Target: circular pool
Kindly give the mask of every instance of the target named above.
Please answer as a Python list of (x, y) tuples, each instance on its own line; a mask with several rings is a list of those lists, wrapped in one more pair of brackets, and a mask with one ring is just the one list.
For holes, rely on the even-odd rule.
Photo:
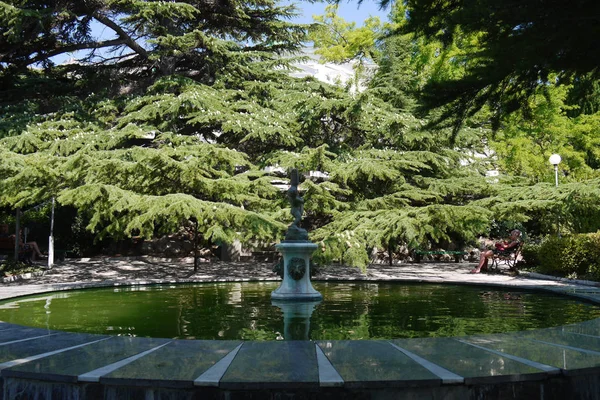
[(324, 295), (325, 301), (299, 304), (272, 301), (270, 294), (277, 286), (277, 282), (245, 282), (136, 286), (55, 292), (9, 300), (0, 303), (0, 320), (21, 325), (67, 331), (132, 336), (190, 339), (296, 340), (389, 339), (419, 337), (447, 337), (529, 330), (573, 323), (600, 317), (600, 307), (554, 294), (517, 290), (445, 284), (315, 282), (314, 287)]

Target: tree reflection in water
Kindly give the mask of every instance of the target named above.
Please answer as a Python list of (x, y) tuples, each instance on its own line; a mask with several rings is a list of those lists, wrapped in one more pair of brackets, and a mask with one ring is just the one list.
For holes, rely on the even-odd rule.
[(48, 294), (15, 299), (0, 303), (0, 320), (18, 324), (60, 330), (134, 336), (198, 339), (290, 340), (381, 339), (424, 337), (445, 337), (527, 330), (569, 324), (600, 317), (600, 307), (552, 294), (454, 285), (393, 283), (315, 282), (315, 288), (325, 296), (321, 303), (297, 304), (286, 313), (281, 304), (271, 302), (270, 292), (278, 286), (277, 282), (248, 282), (145, 286), (93, 289)]

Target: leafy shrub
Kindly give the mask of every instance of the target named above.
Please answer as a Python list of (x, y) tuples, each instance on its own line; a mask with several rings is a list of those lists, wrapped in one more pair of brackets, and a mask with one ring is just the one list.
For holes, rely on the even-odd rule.
[(0, 277), (7, 277), (5, 276), (24, 274), (30, 272), (36, 272), (42, 270), (39, 266), (27, 264), (19, 261), (11, 260), (6, 260), (1, 262), (0, 263)]
[(538, 265), (538, 272), (566, 276), (586, 277), (590, 279), (596, 279), (600, 278), (600, 232), (588, 234), (579, 234), (567, 236), (561, 238), (555, 237), (547, 237), (538, 245), (525, 246), (523, 254), (525, 259), (535, 261)]
[(553, 236), (550, 236), (544, 239), (538, 247), (537, 259), (539, 263), (538, 267), (538, 271), (542, 273), (563, 273), (562, 269), (561, 258), (562, 251), (564, 240)]
[(588, 234), (588, 251), (589, 255), (588, 261), (589, 263), (587, 267), (587, 274), (590, 279), (600, 280), (600, 232), (595, 232), (597, 233)]
[(540, 265), (540, 261), (538, 255), (540, 251), (540, 243), (528, 243), (526, 242), (523, 247), (522, 250), (523, 263), (528, 266), (534, 266)]

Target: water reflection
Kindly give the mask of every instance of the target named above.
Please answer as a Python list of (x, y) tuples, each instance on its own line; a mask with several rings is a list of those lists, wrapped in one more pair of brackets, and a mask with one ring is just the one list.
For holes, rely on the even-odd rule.
[[(512, 291), (453, 285), (376, 283), (349, 283), (315, 282), (315, 287), (325, 298), (324, 302), (284, 303), (271, 300), (270, 292), (277, 287), (277, 282), (258, 282), (254, 283), (224, 283), (165, 285), (125, 288), (105, 288), (53, 293), (10, 300), (0, 304), (0, 320), (23, 325), (69, 331), (132, 336), (190, 339), (255, 340), (347, 340), (425, 337), (444, 337), (517, 331), (565, 325), (600, 317), (600, 307), (550, 294), (511, 290)], [(589, 329), (575, 333), (593, 335), (600, 331), (599, 324), (589, 324)]]
[(19, 309), (24, 303), (31, 302), (38, 302), (42, 300), (45, 301), (44, 306), (45, 309), (48, 309), (53, 299), (66, 299), (70, 297), (70, 292), (57, 292), (50, 295), (44, 295), (32, 297), (18, 298), (17, 300), (11, 301), (10, 300), (0, 304), (0, 310), (5, 309)]
[(283, 314), (283, 337), (280, 339), (289, 340), (310, 340), (310, 320), (316, 306), (322, 302), (321, 300), (302, 302), (297, 302), (277, 300), (272, 300), (272, 305), (280, 308)]

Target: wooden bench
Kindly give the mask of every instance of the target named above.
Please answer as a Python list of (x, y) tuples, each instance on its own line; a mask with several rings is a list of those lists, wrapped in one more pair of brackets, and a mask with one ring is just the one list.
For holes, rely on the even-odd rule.
[(498, 269), (499, 263), (502, 262), (506, 263), (510, 269), (514, 269), (518, 260), (520, 254), (523, 246), (523, 242), (520, 242), (518, 246), (511, 252), (499, 253), (493, 255), (492, 260), (491, 269)]
[(430, 251), (418, 249), (414, 251), (415, 257), (415, 262), (420, 263), (423, 255), (450, 255), (454, 257), (454, 262), (458, 263), (462, 261), (463, 256), (467, 254), (467, 252), (461, 251), (440, 250)]

